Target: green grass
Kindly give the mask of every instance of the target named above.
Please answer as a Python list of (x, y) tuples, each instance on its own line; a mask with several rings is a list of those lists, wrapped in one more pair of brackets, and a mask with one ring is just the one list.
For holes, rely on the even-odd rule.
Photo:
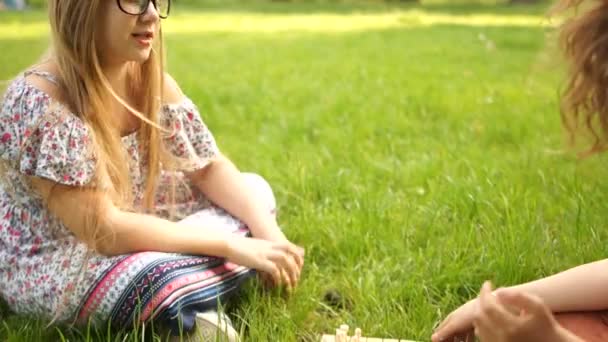
[[(290, 299), (248, 288), (232, 312), (239, 326), (247, 326), (248, 341), (312, 341), (321, 333), (330, 332), (343, 322), (361, 327), (366, 335), (428, 340), (434, 325), (453, 308), (473, 296), (486, 278), (502, 286), (538, 278), (581, 263), (604, 258), (607, 215), (605, 200), (608, 193), (606, 155), (580, 161), (567, 149), (557, 107), (562, 65), (552, 45), (551, 24), (544, 17), (545, 7), (429, 6), (418, 8), (393, 5), (296, 5), (256, 3), (238, 7), (232, 3), (177, 10), (165, 26), (170, 71), (197, 104), (224, 152), (244, 170), (259, 172), (272, 183), (280, 203), (280, 220), (289, 237), (307, 248), (307, 262), (301, 285)], [(47, 45), (42, 13), (22, 15), (0, 13), (0, 79), (8, 79), (35, 60)], [(59, 339), (57, 329), (44, 329), (44, 322), (9, 315), (0, 327), (0, 340), (31, 341)], [(336, 289), (352, 303), (348, 309), (326, 310), (322, 299), (328, 289)], [(68, 339), (96, 340), (85, 332), (63, 331)], [(100, 333), (104, 340), (124, 339)]]

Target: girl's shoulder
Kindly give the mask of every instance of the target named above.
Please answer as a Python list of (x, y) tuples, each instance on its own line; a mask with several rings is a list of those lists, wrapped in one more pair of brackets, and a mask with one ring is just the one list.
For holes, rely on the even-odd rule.
[(47, 112), (51, 105), (55, 108), (60, 108), (62, 112), (68, 112), (66, 104), (66, 100), (67, 96), (60, 85), (59, 78), (51, 68), (47, 68), (43, 66), (30, 68), (20, 74), (11, 82), (7, 88), (1, 103), (0, 110), (0, 117), (5, 121), (7, 117), (14, 118), (19, 117), (27, 124), (28, 119), (35, 119), (40, 115)]
[(57, 78), (51, 71), (35, 69), (29, 69), (15, 78), (9, 85), (5, 93), (4, 99), (0, 105), (0, 160), (8, 162), (11, 166), (23, 173), (30, 175), (43, 175), (47, 178), (51, 177), (50, 173), (54, 172), (62, 177), (68, 177), (66, 163), (86, 169), (80, 164), (68, 161), (79, 159), (90, 159), (90, 135), (87, 127), (82, 120), (72, 113), (63, 102), (63, 95)]
[(173, 110), (177, 108), (186, 106), (187, 107), (191, 106), (191, 102), (189, 98), (184, 94), (177, 82), (170, 74), (166, 73), (163, 82), (164, 86), (163, 93), (163, 111), (166, 112)]
[(36, 68), (31, 68), (20, 74), (8, 85), (0, 106), (0, 131), (5, 131), (10, 126), (14, 130), (22, 132), (45, 121), (62, 123), (67, 122), (71, 125), (84, 126), (84, 122), (68, 108), (65, 94), (55, 73), (48, 69)]

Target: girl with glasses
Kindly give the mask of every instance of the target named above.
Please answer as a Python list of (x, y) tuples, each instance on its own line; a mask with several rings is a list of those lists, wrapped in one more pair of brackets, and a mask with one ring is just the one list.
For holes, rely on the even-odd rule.
[(261, 176), (241, 173), (221, 152), (193, 102), (182, 93), (175, 80), (163, 71), (163, 49), (160, 20), (170, 16), (171, 0), (48, 0), (52, 42), (50, 57), (17, 76), (8, 87), (0, 106), (0, 294), (15, 312), (47, 317), (62, 322), (111, 324), (116, 328), (129, 328), (152, 321), (166, 328), (175, 336), (185, 333), (190, 340), (204, 340), (219, 332), (232, 341), (239, 338), (226, 317), (213, 311), (257, 270), (278, 285), (297, 286), (303, 264), (303, 249), (290, 242), (279, 228), (274, 216), (275, 202), (270, 186)]

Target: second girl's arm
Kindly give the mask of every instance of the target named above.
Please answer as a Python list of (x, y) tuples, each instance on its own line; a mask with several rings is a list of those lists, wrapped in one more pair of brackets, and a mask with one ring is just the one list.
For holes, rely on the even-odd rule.
[(602, 260), (575, 267), (557, 274), (548, 277), (512, 287), (511, 288), (536, 295), (541, 298), (553, 312), (608, 310), (608, 265), (608, 260)]

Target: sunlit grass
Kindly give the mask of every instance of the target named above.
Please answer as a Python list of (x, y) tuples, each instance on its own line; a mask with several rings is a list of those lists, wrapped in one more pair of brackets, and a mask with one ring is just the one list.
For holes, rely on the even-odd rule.
[[(556, 20), (551, 20), (542, 14), (528, 15), (518, 14), (514, 15), (486, 14), (459, 14), (439, 13), (422, 9), (393, 9), (386, 13), (348, 13), (338, 14), (326, 13), (290, 14), (290, 15), (242, 12), (218, 13), (206, 13), (196, 12), (192, 13), (176, 12), (163, 26), (165, 33), (173, 34), (223, 32), (269, 33), (296, 32), (328, 33), (335, 32), (353, 32), (375, 30), (424, 27), (435, 25), (458, 25), (476, 27), (498, 27), (502, 26), (519, 27), (548, 27), (556, 25)], [(9, 40), (46, 37), (48, 33), (48, 26), (46, 21), (43, 17), (33, 22), (23, 23), (16, 20), (0, 24), (0, 39)]]
[[(14, 21), (0, 22), (0, 40), (15, 40), (46, 37), (49, 36), (48, 23), (45, 18), (42, 17), (34, 22), (22, 23), (18, 21)], [(0, 18), (2, 17), (3, 13), (0, 13)]]
[[(242, 170), (259, 172), (271, 182), (278, 197), (280, 221), (289, 237), (307, 248), (307, 262), (301, 286), (290, 299), (249, 288), (231, 312), (238, 326), (246, 330), (248, 341), (314, 341), (322, 332), (331, 332), (341, 323), (362, 327), (366, 334), (428, 341), (432, 328), (447, 312), (475, 294), (484, 280), (490, 279), (499, 285), (508, 285), (546, 275), (580, 263), (605, 257), (608, 180), (607, 155), (580, 161), (566, 149), (559, 116), (558, 91), (564, 70), (555, 51), (548, 48), (551, 28), (543, 7), (416, 7), (377, 5), (307, 5), (270, 3), (240, 6), (219, 4), (212, 8), (178, 8), (166, 25), (168, 69), (198, 106), (222, 149)], [(8, 79), (38, 58), (48, 43), (43, 13), (20, 15), (0, 13), (0, 79)], [(59, 335), (35, 320), (10, 315), (0, 327), (0, 339), (18, 342), (51, 339)], [(339, 292), (351, 305), (329, 308), (323, 297), (329, 289)], [(85, 334), (62, 330), (66, 336), (84, 336), (82, 340), (93, 341)], [(126, 340), (139, 341), (142, 337), (132, 333)]]

